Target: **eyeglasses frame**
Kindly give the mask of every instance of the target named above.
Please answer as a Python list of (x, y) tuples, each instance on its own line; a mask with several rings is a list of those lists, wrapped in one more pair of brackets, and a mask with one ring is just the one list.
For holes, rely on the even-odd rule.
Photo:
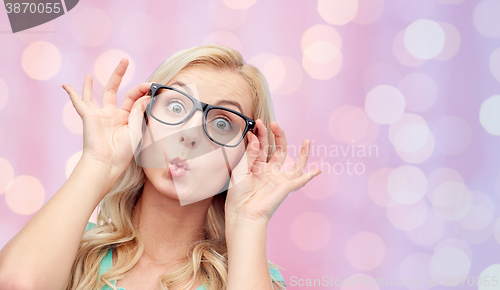
[[(255, 127), (256, 122), (252, 119), (238, 112), (228, 108), (220, 106), (217, 106), (205, 103), (197, 99), (182, 91), (172, 87), (156, 83), (152, 83), (150, 88), (147, 94), (151, 96), (151, 100), (146, 109), (150, 116), (151, 116), (156, 120), (161, 123), (174, 126), (184, 123), (193, 116), (196, 111), (199, 110), (203, 113), (203, 126), (206, 136), (213, 142), (219, 145), (233, 148), (239, 145), (244, 138), (248, 131), (252, 131)], [(235, 145), (231, 145), (223, 144), (214, 140), (210, 135), (206, 127), (206, 119), (208, 112), (213, 109), (219, 109), (223, 110), (228, 111), (241, 117), (245, 120), (246, 124), (243, 132), (241, 137)], [(193, 102), (193, 107), (189, 113), (184, 119), (179, 122), (175, 123), (168, 123), (156, 118), (152, 112), (152, 107), (156, 99), (156, 93), (161, 89), (168, 89), (182, 94), (188, 98)]]

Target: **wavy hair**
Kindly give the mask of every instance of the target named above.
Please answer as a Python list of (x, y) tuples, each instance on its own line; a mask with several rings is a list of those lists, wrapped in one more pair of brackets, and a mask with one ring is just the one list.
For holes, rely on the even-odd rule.
[[(131, 163), (99, 205), (97, 220), (97, 226), (84, 233), (73, 265), (67, 290), (90, 290), (101, 289), (104, 284), (116, 290), (110, 281), (122, 279), (136, 264), (144, 252), (144, 242), (138, 231), (132, 226), (132, 212), (141, 193), (146, 179), (144, 172), (132, 158)], [(182, 69), (193, 66), (206, 66), (222, 70), (229, 70), (239, 74), (248, 84), (253, 94), (252, 119), (261, 119), (267, 128), (269, 137), (268, 160), (275, 149), (274, 137), (269, 125), (275, 119), (274, 110), (270, 96), (267, 81), (257, 68), (244, 62), (239, 52), (223, 46), (215, 45), (204, 45), (183, 50), (173, 55), (157, 68), (147, 81), (166, 84)], [(187, 261), (173, 272), (161, 275), (158, 281), (158, 289), (169, 289), (173, 286), (188, 283), (188, 287), (193, 287), (197, 276), (208, 290), (226, 289), (228, 270), (227, 247), (225, 239), (225, 217), (224, 208), (227, 190), (214, 196), (208, 210), (205, 228), (205, 238), (192, 244), (187, 254)], [(100, 263), (109, 249), (113, 250), (117, 258), (111, 270), (99, 276)], [(283, 283), (273, 278), (279, 287), (284, 289)], [(275, 264), (269, 262), (269, 267), (278, 268)]]

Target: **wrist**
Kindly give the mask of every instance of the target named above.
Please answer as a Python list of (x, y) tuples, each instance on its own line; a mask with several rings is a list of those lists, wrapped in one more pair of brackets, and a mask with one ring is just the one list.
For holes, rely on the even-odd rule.
[(81, 158), (75, 167), (70, 177), (78, 178), (80, 176), (86, 179), (88, 185), (91, 187), (94, 185), (97, 186), (98, 191), (100, 196), (104, 197), (114, 185), (118, 179), (121, 174), (111, 165), (83, 154)]
[(261, 234), (266, 234), (267, 230), (268, 222), (264, 220), (253, 220), (236, 219), (232, 220), (226, 221), (226, 225), (225, 229), (226, 235), (226, 239), (228, 243), (230, 242), (239, 236), (247, 237), (250, 236), (257, 236)]
[(240, 226), (259, 227), (266, 226), (266, 228), (268, 223), (269, 223), (269, 219), (263, 216), (259, 216), (247, 214), (241, 213), (243, 212), (236, 213), (232, 213), (226, 212), (225, 217), (226, 224), (226, 228), (233, 226), (236, 227)]

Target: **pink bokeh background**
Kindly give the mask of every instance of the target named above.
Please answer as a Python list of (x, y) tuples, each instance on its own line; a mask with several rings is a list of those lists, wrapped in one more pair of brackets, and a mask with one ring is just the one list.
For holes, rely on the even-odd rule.
[[(181, 49), (208, 43), (227, 45), (241, 52), (245, 60), (259, 67), (268, 79), (278, 123), (285, 129), (291, 153), (284, 166), (291, 166), (303, 139), (312, 140), (312, 150), (308, 169), (323, 167), (323, 173), (284, 201), (268, 225), (268, 258), (280, 267), (289, 289), (400, 289), (445, 289), (456, 275), (460, 287), (477, 286), (480, 277), (499, 275), (500, 210), (500, 2), (493, 0), (335, 0), (294, 1), (235, 0), (185, 1), (81, 1), (75, 8), (55, 21), (12, 35), (4, 6), (0, 9), (0, 247), (4, 246), (52, 196), (66, 180), (82, 153), (82, 123), (61, 86), (66, 82), (80, 91), (86, 74), (94, 76), (94, 95), (99, 104), (103, 87), (120, 58), (126, 57), (131, 61), (118, 96), (119, 104), (127, 91), (146, 79), (168, 57)], [(342, 279), (361, 277), (389, 281), (394, 285), (327, 285), (312, 287), (298, 286), (299, 279)], [(396, 285), (397, 279), (422, 279), (423, 285)], [(439, 284), (428, 283), (438, 278)]]

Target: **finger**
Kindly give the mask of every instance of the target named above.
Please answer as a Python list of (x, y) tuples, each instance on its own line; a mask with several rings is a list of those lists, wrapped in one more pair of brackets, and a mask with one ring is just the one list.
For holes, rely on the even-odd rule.
[(132, 108), (131, 111), (136, 109), (139, 105), (141, 107), (142, 113), (144, 113), (146, 109), (146, 107), (149, 103), (148, 101), (150, 100), (150, 96), (145, 95), (136, 100), (136, 102), (134, 103)]
[(243, 168), (238, 168), (242, 163), (241, 160), (238, 164), (233, 171), (233, 174), (237, 168), (239, 173), (246, 173), (250, 172), (259, 154), (259, 141), (253, 133), (249, 131), (250, 132), (247, 132), (248, 143), (245, 152), (244, 156), (241, 159), (246, 158), (246, 163), (247, 165)]
[(291, 179), (292, 187), (292, 191), (290, 192), (296, 191), (303, 187), (305, 185), (313, 178), (318, 175), (322, 173), (322, 170), (318, 168), (317, 169), (308, 171), (308, 172), (292, 180)]
[(269, 162), (270, 163), (278, 164), (280, 169), (286, 158), (288, 151), (288, 146), (286, 138), (284, 131), (276, 122), (272, 122), (270, 125), (274, 135), (275, 135), (275, 139), (276, 149), (271, 158)]
[(302, 175), (309, 156), (310, 150), (310, 144), (311, 142), (307, 139), (302, 142), (301, 149), (300, 148), (299, 156), (296, 161), (293, 168), (290, 170), (295, 173), (296, 176)]
[(248, 169), (250, 172), (255, 163), (260, 153), (260, 148), (259, 139), (250, 131), (246, 134), (249, 135), (249, 143), (246, 150), (246, 154), (248, 157)]
[(85, 105), (83, 101), (75, 90), (71, 85), (65, 84), (62, 87), (68, 94), (72, 103), (76, 110), (78, 114), (82, 117), (83, 112), (83, 108)]
[(251, 172), (252, 172), (252, 168), (254, 164), (259, 152), (259, 148), (258, 139), (250, 131), (247, 136), (248, 140), (248, 144), (245, 153), (237, 165), (232, 171), (231, 178), (233, 183), (230, 183), (230, 188), (234, 184), (238, 184), (242, 180)]
[(129, 134), (131, 142), (132, 148), (132, 152), (136, 152), (136, 150), (140, 142), (143, 137), (143, 127), (145, 124), (144, 117), (144, 113), (145, 107), (150, 96), (145, 96), (145, 97), (138, 99), (134, 105), (128, 117), (128, 122)]
[(82, 98), (84, 102), (94, 103), (93, 102), (93, 95), (92, 91), (93, 85), (93, 80), (92, 76), (88, 75), (87, 75), (84, 82), (82, 94)]
[(103, 96), (103, 107), (112, 105), (112, 106), (116, 107), (116, 94), (129, 63), (128, 59), (122, 58), (113, 73), (109, 80), (104, 89)]
[(259, 118), (256, 122), (257, 133), (256, 137), (257, 137), (260, 143), (260, 147), (258, 156), (257, 157), (256, 161), (265, 162), (263, 163), (267, 162), (268, 150), (268, 135), (267, 129), (263, 123)]
[(150, 88), (152, 83), (150, 82), (144, 82), (135, 87), (126, 94), (123, 103), (122, 101), (121, 109), (130, 112), (136, 100), (146, 95)]

